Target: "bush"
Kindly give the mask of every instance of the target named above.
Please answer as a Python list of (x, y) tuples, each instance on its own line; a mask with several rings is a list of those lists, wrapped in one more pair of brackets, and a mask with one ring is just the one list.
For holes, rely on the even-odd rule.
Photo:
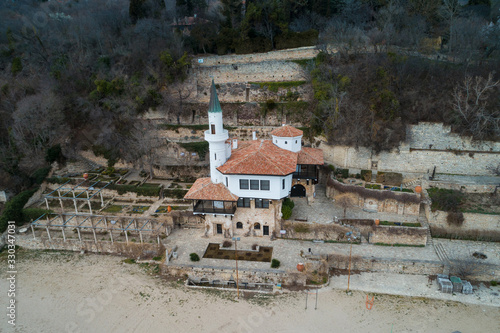
[(285, 198), (283, 204), (285, 206), (291, 207), (289, 208), (292, 209), (294, 208), (294, 202), (288, 198)]
[(335, 171), (336, 176), (343, 178), (348, 178), (349, 176), (349, 169), (345, 169), (337, 168)]
[(199, 254), (193, 253), (191, 253), (190, 256), (190, 260), (194, 262), (200, 261), (200, 259), (198, 255)]
[(288, 206), (283, 205), (282, 208), (282, 218), (286, 220), (290, 219), (290, 218), (292, 214), (292, 209)]
[(44, 214), (47, 214), (52, 213), (52, 210), (41, 209), (39, 208), (25, 208), (27, 209), (23, 209), (22, 214), (23, 218), (23, 222), (30, 222), (33, 220), (35, 220)]
[(434, 211), (439, 210), (450, 212), (456, 212), (462, 202), (464, 195), (460, 192), (456, 190), (433, 188), (428, 189), (428, 193), (432, 201), (431, 209)]
[(498, 282), (494, 280), (493, 280), (490, 282), (491, 286), (497, 286), (498, 284)]
[(232, 246), (232, 242), (228, 240), (224, 240), (223, 244), (222, 245), (223, 248), (228, 248)]
[(179, 145), (185, 149), (190, 152), (194, 152), (198, 154), (200, 159), (201, 160), (205, 159), (206, 153), (208, 152), (209, 144), (207, 141), (201, 141), (199, 142), (198, 142), (179, 143)]
[(64, 157), (62, 153), (62, 150), (60, 144), (57, 144), (47, 149), (45, 159), (48, 163), (52, 163), (55, 161), (61, 162), (62, 161)]
[(15, 225), (21, 225), (23, 221), (23, 207), (31, 197), (39, 188), (35, 188), (35, 189), (24, 191), (18, 194), (5, 204), (4, 210), (0, 218), (0, 233), (4, 232), (7, 229), (8, 221), (15, 221)]
[(385, 185), (397, 185), (397, 186), (401, 185), (403, 178), (402, 174), (401, 173), (387, 172), (378, 172), (376, 177), (376, 181), (377, 183), (381, 183)]
[(271, 264), (271, 268), (279, 268), (280, 266), (280, 261), (276, 259), (272, 259)]
[(257, 251), (258, 244), (254, 243), (251, 248), (251, 249), (255, 251), (256, 249)]
[(30, 176), (32, 183), (40, 185), (45, 179), (49, 173), (51, 169), (50, 167), (45, 167), (47, 168), (41, 168), (37, 170)]
[(361, 171), (360, 175), (363, 180), (367, 182), (370, 182), (372, 178), (372, 171), (370, 170), (361, 170)]
[(459, 226), (460, 226), (463, 224), (464, 220), (464, 216), (462, 212), (448, 212), (447, 214), (447, 218), (446, 218), (448, 225)]

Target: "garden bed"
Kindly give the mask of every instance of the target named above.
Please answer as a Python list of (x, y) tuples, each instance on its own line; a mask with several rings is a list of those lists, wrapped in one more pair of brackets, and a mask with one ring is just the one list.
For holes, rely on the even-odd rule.
[[(272, 247), (259, 247), (259, 251), (252, 251), (238, 250), (237, 253), (238, 260), (252, 261), (265, 262), (271, 262), (273, 249)], [(216, 243), (210, 243), (207, 248), (202, 258), (215, 259), (236, 260), (236, 254), (235, 250), (230, 250), (220, 249), (220, 244)]]

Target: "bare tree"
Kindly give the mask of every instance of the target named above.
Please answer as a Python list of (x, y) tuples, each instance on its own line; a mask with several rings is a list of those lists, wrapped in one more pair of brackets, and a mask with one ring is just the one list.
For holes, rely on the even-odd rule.
[(352, 193), (345, 193), (336, 197), (336, 204), (337, 204), (343, 208), (343, 216), (345, 219), (347, 209), (355, 205), (355, 195)]
[(500, 81), (494, 81), (493, 76), (491, 72), (486, 79), (480, 76), (473, 77), (467, 75), (463, 82), (455, 87), (453, 95), (453, 109), (457, 118), (461, 131), (465, 134), (472, 135), (474, 139), (483, 140), (500, 136), (500, 111), (497, 105), (491, 105), (490, 97), (498, 93), (498, 88)]
[(449, 52), (452, 53), (453, 39), (453, 33), (454, 35), (453, 29), (455, 21), (458, 16), (461, 9), (461, 6), (458, 0), (443, 0), (443, 3), (438, 12), (440, 16), (448, 22), (449, 30), (449, 38), (448, 42), (449, 46)]

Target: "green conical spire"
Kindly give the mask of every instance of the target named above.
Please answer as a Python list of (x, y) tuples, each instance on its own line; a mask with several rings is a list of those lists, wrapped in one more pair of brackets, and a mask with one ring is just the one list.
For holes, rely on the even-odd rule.
[(209, 106), (208, 112), (222, 112), (222, 111), (217, 94), (216, 88), (215, 85), (214, 81), (212, 78), (211, 92)]

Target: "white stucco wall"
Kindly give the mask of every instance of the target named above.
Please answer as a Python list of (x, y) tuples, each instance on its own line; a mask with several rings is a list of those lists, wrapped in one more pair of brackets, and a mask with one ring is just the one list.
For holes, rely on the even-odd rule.
[[(228, 178), (228, 187), (230, 191), (240, 197), (251, 198), (274, 199), (276, 200), (288, 196), (291, 188), (292, 178), (292, 174), (285, 176), (270, 176), (248, 175), (224, 175), (224, 184), (226, 184), (225, 176)], [(258, 180), (270, 180), (270, 190), (240, 190), (239, 179)], [(283, 189), (282, 182), (285, 178), (285, 189)]]
[(293, 152), (299, 152), (301, 149), (301, 144), (302, 136), (290, 137), (278, 137), (273, 135), (272, 138), (272, 142), (279, 147)]

